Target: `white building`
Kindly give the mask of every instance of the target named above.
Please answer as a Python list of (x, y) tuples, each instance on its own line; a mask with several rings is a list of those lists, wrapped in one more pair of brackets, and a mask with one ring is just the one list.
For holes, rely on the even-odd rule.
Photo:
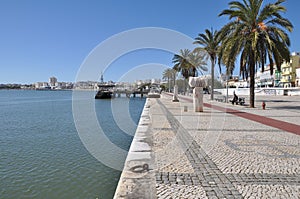
[(76, 82), (74, 85), (74, 88), (77, 89), (87, 89), (94, 90), (98, 89), (98, 86), (99, 82), (93, 81), (78, 81), (80, 82)]
[(296, 87), (300, 87), (300, 67), (298, 68), (296, 68), (296, 80), (295, 85)]
[(159, 79), (154, 79), (154, 77), (151, 81), (152, 84), (156, 84), (154, 83), (160, 84), (161, 80)]
[(271, 75), (271, 73), (270, 66), (267, 66), (264, 71), (263, 73), (262, 70), (257, 71), (255, 78), (255, 81), (256, 87), (273, 87), (274, 85), (275, 76), (276, 66), (273, 67), (273, 75)]
[(49, 87), (49, 86), (48, 82), (36, 82), (35, 85), (35, 89), (44, 89)]
[(49, 80), (49, 84), (51, 88), (57, 87), (56, 86), (57, 82), (57, 78), (55, 77), (50, 77)]

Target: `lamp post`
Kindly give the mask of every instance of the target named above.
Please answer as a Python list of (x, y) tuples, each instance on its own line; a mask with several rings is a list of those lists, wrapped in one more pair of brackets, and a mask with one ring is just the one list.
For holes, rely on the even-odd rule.
[(228, 86), (229, 76), (230, 75), (226, 74), (226, 103), (228, 103)]
[(170, 77), (168, 77), (168, 81), (169, 93), (171, 92)]

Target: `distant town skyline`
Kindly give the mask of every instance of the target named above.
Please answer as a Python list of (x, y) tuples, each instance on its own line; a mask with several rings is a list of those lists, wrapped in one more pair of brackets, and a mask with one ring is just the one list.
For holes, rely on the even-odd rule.
[[(46, 80), (52, 75), (64, 82), (74, 82), (78, 71), (84, 60), (97, 45), (116, 34), (133, 28), (152, 27), (159, 27), (171, 29), (182, 33), (194, 38), (208, 28), (220, 29), (229, 20), (225, 17), (218, 17), (219, 12), (227, 8), (230, 1), (208, 1), (204, 3), (196, 0), (175, 2), (170, 0), (162, 1), (157, 0), (151, 1), (100, 1), (92, 0), (87, 2), (83, 1), (72, 1), (68, 0), (62, 1), (13, 0), (13, 1), (0, 1), (0, 14), (1, 28), (0, 65), (1, 69), (0, 78), (0, 83), (14, 83), (29, 84)], [(153, 49), (146, 49), (131, 52), (122, 56), (110, 64), (107, 70), (103, 71), (105, 80), (117, 81), (123, 78), (148, 76), (148, 78), (161, 78), (162, 70), (168, 67), (172, 67), (172, 53)], [(300, 19), (298, 11), (299, 1), (293, 0), (288, 0), (283, 4), (287, 9), (287, 13), (283, 15), (292, 21), (295, 30), (290, 34), (291, 43), (290, 52), (300, 52), (300, 44)], [(134, 70), (150, 63), (158, 63), (165, 67), (158, 68), (144, 67), (142, 71)], [(264, 3), (276, 2), (272, 0), (268, 0)], [(238, 66), (233, 73), (238, 74)]]

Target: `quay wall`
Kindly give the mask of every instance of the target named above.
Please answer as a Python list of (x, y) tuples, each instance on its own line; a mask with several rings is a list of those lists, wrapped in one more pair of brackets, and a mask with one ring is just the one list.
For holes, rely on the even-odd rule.
[(114, 197), (114, 199), (125, 198), (145, 198), (149, 199), (156, 198), (156, 183), (154, 168), (154, 154), (152, 151), (152, 132), (150, 131), (151, 119), (150, 108), (154, 99), (147, 98), (137, 127), (136, 132), (130, 147), (124, 166)]

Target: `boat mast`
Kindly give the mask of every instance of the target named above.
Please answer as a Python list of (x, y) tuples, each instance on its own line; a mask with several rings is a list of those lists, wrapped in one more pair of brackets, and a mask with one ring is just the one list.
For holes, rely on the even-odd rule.
[(101, 77), (100, 80), (102, 84), (104, 81), (103, 74), (101, 71)]

